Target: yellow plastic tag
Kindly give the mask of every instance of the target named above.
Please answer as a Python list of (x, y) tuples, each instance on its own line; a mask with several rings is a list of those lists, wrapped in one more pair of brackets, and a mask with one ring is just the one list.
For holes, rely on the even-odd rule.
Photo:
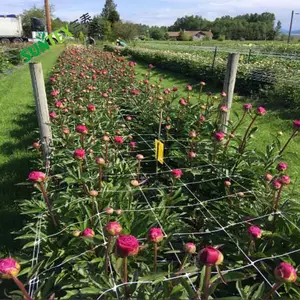
[(160, 141), (156, 139), (155, 140), (155, 155), (157, 160), (162, 164), (164, 164), (164, 144)]

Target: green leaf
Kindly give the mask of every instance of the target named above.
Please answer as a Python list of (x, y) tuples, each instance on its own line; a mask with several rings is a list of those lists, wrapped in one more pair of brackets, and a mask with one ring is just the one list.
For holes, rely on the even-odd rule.
[(262, 282), (259, 286), (258, 290), (255, 292), (251, 299), (252, 300), (257, 300), (262, 299), (262, 297), (264, 293), (265, 287), (264, 282)]

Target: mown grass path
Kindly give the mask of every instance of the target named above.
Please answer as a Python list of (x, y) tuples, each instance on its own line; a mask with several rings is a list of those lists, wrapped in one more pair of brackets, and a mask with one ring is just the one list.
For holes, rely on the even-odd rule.
[[(31, 189), (25, 186), (16, 186), (16, 184), (25, 181), (30, 171), (35, 166), (32, 162), (32, 155), (28, 148), (39, 135), (36, 131), (38, 126), (37, 122), (32, 88), (28, 64), (7, 75), (0, 74), (0, 179), (0, 254), (6, 255), (10, 252), (18, 249), (19, 243), (14, 241), (14, 236), (10, 234), (11, 231), (19, 229), (22, 225), (23, 218), (20, 214), (16, 200), (27, 198), (30, 194)], [(52, 68), (63, 49), (65, 45), (57, 45), (34, 60), (42, 63), (45, 81), (48, 78)]]

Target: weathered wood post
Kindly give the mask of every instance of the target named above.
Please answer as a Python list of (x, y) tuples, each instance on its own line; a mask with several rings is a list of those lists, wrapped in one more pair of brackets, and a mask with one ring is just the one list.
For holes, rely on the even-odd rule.
[(228, 55), (227, 69), (224, 81), (223, 90), (226, 94), (226, 96), (223, 101), (222, 105), (227, 106), (228, 110), (227, 112), (221, 112), (220, 117), (220, 123), (219, 130), (225, 133), (227, 132), (227, 128), (230, 115), (230, 111), (232, 106), (232, 102), (234, 94), (234, 90), (235, 86), (237, 70), (238, 69), (238, 65), (240, 54), (236, 53), (233, 53)]
[(50, 167), (50, 146), (52, 142), (52, 136), (50, 124), (49, 114), (46, 93), (43, 72), (41, 63), (37, 63), (31, 62), (29, 66), (31, 78), (35, 101), (40, 133), (40, 137), (42, 148), (43, 157), (45, 165), (46, 170), (48, 171)]

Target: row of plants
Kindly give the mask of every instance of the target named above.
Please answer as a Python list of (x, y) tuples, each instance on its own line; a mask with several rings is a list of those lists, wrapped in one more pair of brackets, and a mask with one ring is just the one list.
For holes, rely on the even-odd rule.
[(10, 45), (0, 46), (0, 74), (2, 70), (3, 71), (13, 68), (16, 65), (18, 65), (22, 63), (22, 59), (20, 55), (20, 52), (24, 46), (23, 44), (8, 44)]
[[(228, 110), (224, 103), (227, 94), (214, 95), (205, 92), (206, 83), (202, 81), (199, 86), (187, 86), (186, 90), (165, 86), (163, 80), (152, 80), (153, 64), (142, 81), (136, 80), (135, 63), (117, 54), (79, 47), (67, 47), (54, 69), (48, 85), (50, 115), (53, 138), (50, 170), (44, 170), (40, 142), (32, 143), (40, 164), (40, 170), (29, 172), (28, 184), (34, 187), (32, 199), (22, 201), (19, 207), (28, 220), (16, 237), (25, 243), (23, 249), (17, 256), (0, 259), (1, 284), (8, 297), (15, 299), (132, 299), (270, 299), (275, 293), (293, 299), (299, 297), (297, 270), (300, 261), (299, 218), (300, 204), (290, 196), (294, 178), (288, 177), (288, 165), (284, 162), (284, 154), (291, 140), (297, 138), (300, 128), (300, 120), (291, 125), (290, 139), (282, 142), (275, 137), (264, 153), (257, 152), (252, 142), (253, 135), (260, 135), (255, 121), (267, 113), (264, 107), (253, 108), (251, 104), (243, 105), (238, 122), (228, 124), (228, 134), (220, 131), (219, 120)], [(164, 164), (158, 164), (155, 158), (154, 139), (159, 138), (164, 144)], [(198, 99), (197, 104), (191, 105), (193, 98)], [(20, 290), (8, 284), (11, 280)], [(241, 129), (246, 122), (246, 130)]]
[(147, 41), (143, 42), (144, 41), (134, 42), (139, 46), (146, 44), (150, 44), (156, 45), (158, 44), (163, 45), (167, 45), (171, 48), (176, 45), (179, 46), (195, 46), (214, 47), (218, 47), (219, 49), (226, 48), (232, 48), (237, 50), (246, 51), (253, 50), (254, 52), (271, 53), (276, 53), (284, 55), (292, 55), (299, 56), (300, 54), (299, 43), (293, 43), (287, 44), (287, 42), (275, 41), (229, 41), (220, 41), (213, 40), (209, 41), (155, 41), (151, 42)]
[[(288, 108), (297, 108), (300, 102), (299, 93), (299, 87), (297, 83), (299, 79), (298, 65), (300, 64), (300, 60), (289, 60), (271, 57), (252, 56), (250, 64), (248, 55), (241, 55), (238, 70), (236, 86), (236, 91), (244, 96), (257, 95), (269, 103)], [(151, 49), (140, 47), (134, 47), (118, 48), (114, 46), (106, 45), (105, 49), (111, 51), (117, 50), (124, 55), (131, 55), (134, 59), (154, 62), (157, 66), (186, 75), (197, 78), (208, 78), (216, 83), (221, 88), (223, 84), (227, 62), (227, 54), (220, 55), (218, 54), (213, 65), (214, 52), (194, 50), (188, 53), (180, 51), (153, 49), (160, 48), (162, 44), (158, 44)]]

